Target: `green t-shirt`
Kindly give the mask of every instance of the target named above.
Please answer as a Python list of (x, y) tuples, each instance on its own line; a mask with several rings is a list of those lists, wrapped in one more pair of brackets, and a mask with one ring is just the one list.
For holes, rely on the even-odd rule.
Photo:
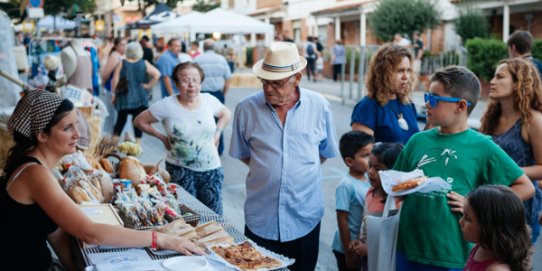
[[(524, 173), (511, 158), (492, 141), (489, 137), (470, 129), (456, 134), (440, 134), (436, 128), (428, 131), (417, 133), (410, 139), (396, 161), (393, 169), (407, 172), (418, 168), (423, 170), (427, 177), (441, 177), (452, 185), (452, 190), (462, 195), (466, 194), (477, 187), (486, 184), (495, 184), (510, 185)], [(448, 191), (435, 191), (430, 193), (415, 193), (407, 196), (402, 207), (397, 245), (399, 250), (409, 260), (425, 264), (447, 268), (463, 269), (472, 245), (463, 239), (459, 223), (460, 214), (452, 211), (448, 204), (446, 195)]]

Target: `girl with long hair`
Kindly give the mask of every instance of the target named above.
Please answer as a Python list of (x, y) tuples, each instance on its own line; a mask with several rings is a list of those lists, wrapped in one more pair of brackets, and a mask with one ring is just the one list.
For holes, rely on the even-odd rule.
[(529, 231), (525, 218), (525, 210), (521, 201), (514, 191), (508, 187), (497, 185), (489, 185), (479, 187), (468, 194), (464, 202), (462, 217), (459, 221), (464, 239), (475, 244), (466, 263), (465, 270), (473, 271), (500, 270), (523, 271), (531, 270), (530, 261), (532, 252)]
[(532, 229), (532, 242), (535, 243), (540, 233), (540, 225), (538, 221), (542, 200), (542, 193), (536, 181), (542, 179), (542, 141), (535, 139), (542, 134), (542, 88), (539, 74), (534, 66), (528, 61), (517, 58), (501, 60), (497, 68), (494, 77), (491, 81), (489, 96), (491, 100), (485, 113), (482, 118), (480, 131), (493, 137), (494, 141), (522, 168), (527, 176), (532, 180), (535, 187), (535, 196), (524, 202), (527, 221)]

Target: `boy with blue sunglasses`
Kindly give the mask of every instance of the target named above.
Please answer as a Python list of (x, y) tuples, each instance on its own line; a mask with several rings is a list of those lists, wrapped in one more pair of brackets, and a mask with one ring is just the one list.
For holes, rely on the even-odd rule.
[(530, 181), (514, 161), (487, 136), (468, 128), (467, 119), (480, 97), (480, 83), (475, 75), (465, 67), (450, 66), (432, 75), (430, 90), (425, 96), (428, 124), (439, 127), (418, 133), (411, 137), (398, 158), (394, 170), (411, 171), (415, 169), (422, 169), (427, 177), (440, 177), (451, 184), (451, 190), (444, 190), (427, 193), (414, 193), (407, 196), (402, 206), (397, 247), (397, 270), (463, 270), (472, 245), (464, 240), (458, 221), (461, 216), (464, 195), (479, 186), (486, 184), (500, 184), (510, 186), (523, 201), (533, 196), (534, 188)]

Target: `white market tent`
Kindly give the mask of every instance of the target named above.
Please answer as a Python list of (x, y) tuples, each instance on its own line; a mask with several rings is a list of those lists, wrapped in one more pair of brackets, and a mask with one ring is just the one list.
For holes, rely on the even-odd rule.
[(42, 28), (49, 29), (57, 30), (66, 29), (74, 29), (76, 26), (76, 22), (62, 18), (61, 16), (54, 16), (48, 15), (39, 20), (37, 27), (38, 29)]
[[(268, 24), (248, 16), (219, 8), (217, 8), (199, 16), (193, 16), (196, 18), (188, 18), (176, 24), (172, 24), (167, 32), (182, 33), (190, 32), (190, 40), (194, 41), (197, 33), (211, 33), (218, 32), (222, 34), (247, 34), (260, 33), (266, 35), (266, 45), (270, 44), (274, 35), (274, 27), (272, 24)], [(150, 28), (154, 31), (153, 27)]]
[(152, 25), (150, 27), (152, 32), (158, 34), (171, 33), (188, 32), (189, 30), (188, 26), (191, 21), (205, 14), (195, 11), (187, 14), (168, 21)]

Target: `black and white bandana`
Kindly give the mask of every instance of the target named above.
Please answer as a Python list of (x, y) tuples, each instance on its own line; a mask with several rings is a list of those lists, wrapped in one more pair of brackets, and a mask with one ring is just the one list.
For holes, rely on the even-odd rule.
[(26, 94), (17, 104), (13, 113), (8, 122), (8, 130), (11, 132), (15, 131), (29, 138), (31, 138), (44, 129), (51, 120), (62, 101), (62, 98), (54, 94), (47, 91), (37, 90), (29, 90)]

